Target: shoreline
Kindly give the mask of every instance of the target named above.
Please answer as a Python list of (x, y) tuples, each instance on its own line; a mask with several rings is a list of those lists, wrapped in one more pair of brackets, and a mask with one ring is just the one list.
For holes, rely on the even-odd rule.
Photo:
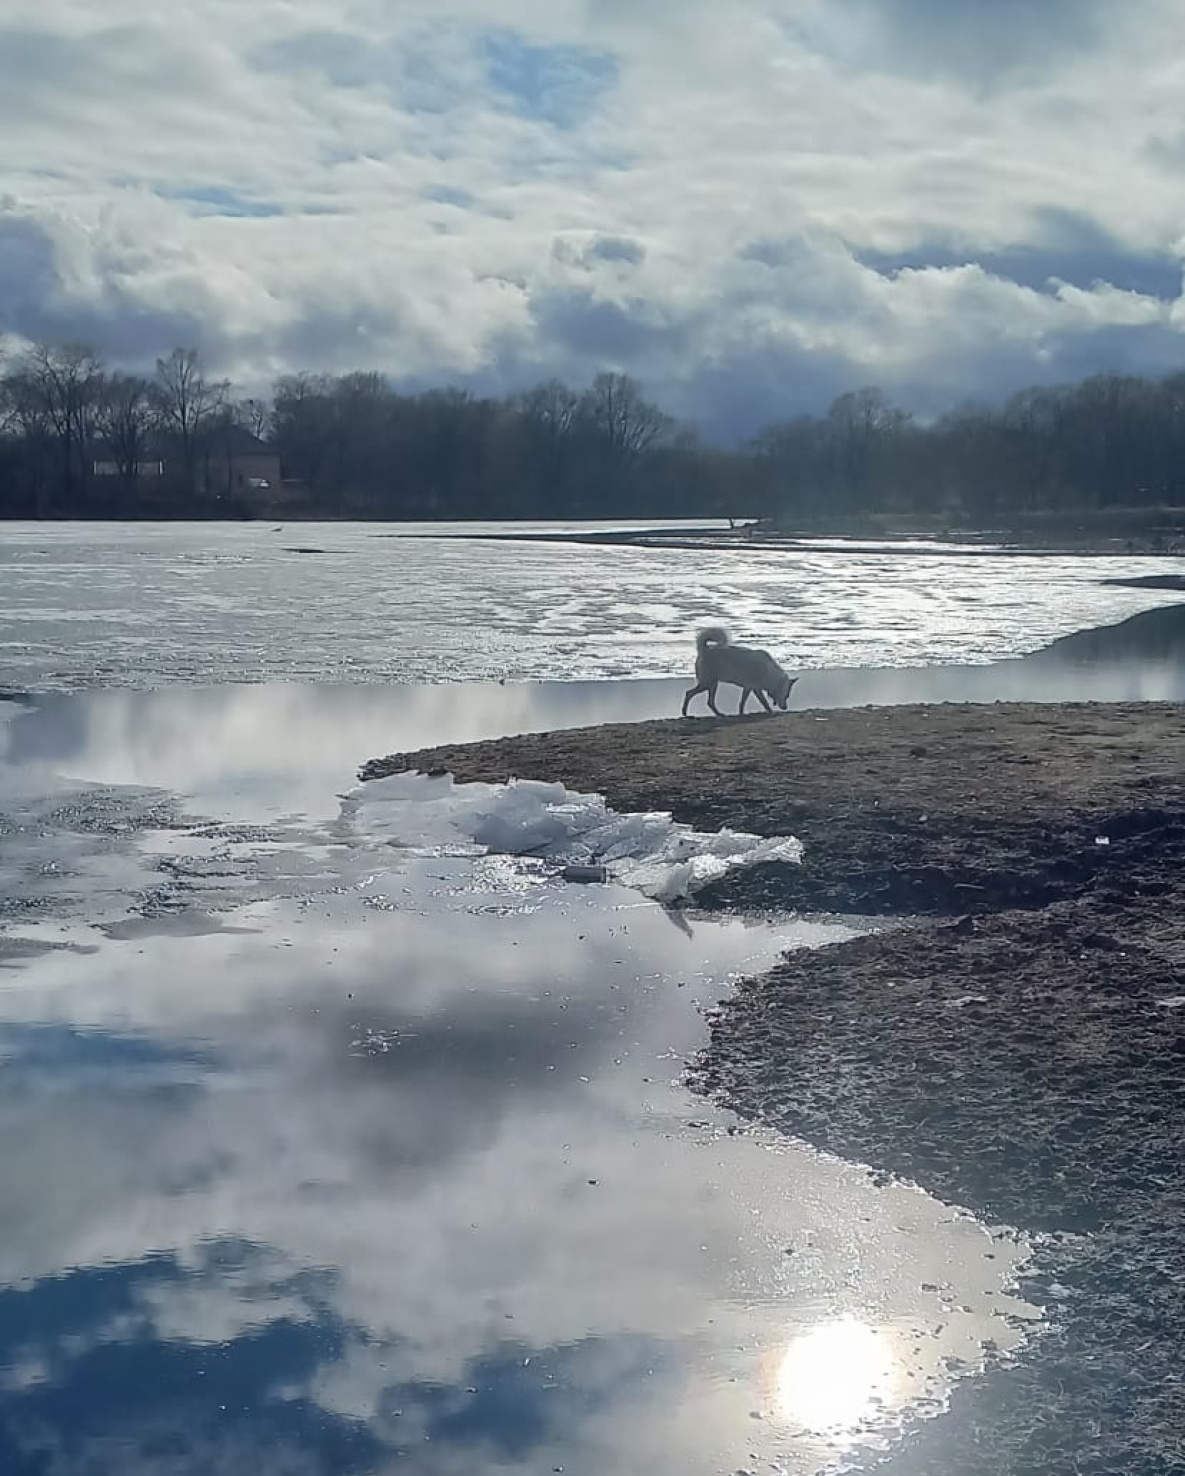
[[(418, 518), (403, 519), (364, 515), (336, 516), (327, 511), (309, 513), (278, 508), (247, 517), (0, 517), (0, 525), (50, 529), (75, 526), (242, 527), (275, 533), (304, 527), (350, 525), (380, 530), (369, 535), (378, 538), (417, 540), (457, 539), (490, 542), (567, 544), (662, 550), (993, 558), (1185, 558), (1185, 510), (1163, 510), (1171, 525), (1153, 522), (1147, 512), (1123, 518), (1100, 517), (1089, 510), (1081, 522), (1063, 518), (1060, 532), (1044, 529), (1040, 520), (1033, 526), (942, 528), (891, 523), (884, 527), (775, 529), (757, 519), (731, 528), (720, 525), (727, 519), (711, 517), (700, 527), (690, 518), (655, 519), (578, 517), (559, 520), (560, 526), (544, 529), (535, 525), (548, 519)], [(1185, 589), (1185, 573), (1151, 577), (1149, 587)], [(299, 547), (290, 552), (318, 554), (326, 550)], [(1172, 583), (1156, 585), (1156, 578), (1167, 578)], [(619, 526), (646, 521), (648, 526)]]
[(903, 1473), (1162, 1472), (1177, 1470), (1185, 1432), (1177, 1337), (1185, 1312), (1185, 1162), (1179, 1131), (1185, 1098), (1185, 731), (1177, 704), (1009, 704), (793, 712), (769, 718), (653, 722), (530, 736), (394, 756), (364, 769), (366, 777), (408, 766), (494, 782), (516, 775), (599, 792), (618, 810), (665, 809), (703, 829), (724, 826), (803, 839), (804, 863), (741, 871), (696, 900), (709, 908), (909, 915), (909, 924), (786, 960), (765, 976), (745, 981), (709, 1018), (709, 1042), (688, 1070), (689, 1085), (742, 1115), (1043, 1238), (1020, 1289), (1050, 1320), (1021, 1357), (957, 1388), (947, 1416), (918, 1426), (881, 1468)]
[[(1127, 548), (1124, 537), (1087, 537), (1079, 541), (1020, 542), (1014, 529), (991, 534), (971, 530), (940, 535), (899, 533), (857, 535), (813, 533), (790, 534), (762, 533), (748, 536), (741, 530), (711, 528), (670, 530), (657, 526), (651, 529), (570, 531), (565, 529), (442, 533), (436, 532), (391, 533), (378, 536), (429, 539), (448, 537), (486, 542), (537, 543), (650, 550), (763, 553), (767, 554), (872, 555), (929, 558), (1168, 558), (1180, 556), (1175, 550), (1150, 546)], [(1149, 578), (1173, 581), (1167, 584), (1149, 583), (1152, 588), (1185, 589), (1185, 576), (1163, 575)], [(1127, 580), (1107, 580), (1118, 585)]]
[[(986, 703), (806, 709), (782, 715), (658, 720), (562, 730), (419, 750), (370, 761), (360, 772), (365, 781), (409, 768), (453, 773), (458, 782), (541, 779), (604, 795), (609, 806), (622, 811), (666, 810), (700, 830), (735, 828), (766, 836), (796, 835), (805, 845), (803, 865), (739, 872), (705, 896), (710, 906), (938, 916), (1044, 905), (1071, 897), (1157, 843), (1166, 797), (1185, 814), (1185, 733), (1176, 703)], [(1102, 833), (1117, 844), (1095, 845)]]
[[(667, 534), (657, 527), (648, 533), (577, 533), (526, 531), (519, 533), (389, 533), (381, 536), (405, 539), (438, 539), (449, 536), (481, 543), (564, 543), (582, 548), (613, 548), (717, 554), (783, 554), (880, 555), (904, 558), (1174, 558), (1163, 549), (1126, 549), (1109, 547), (1111, 540), (1097, 540), (1079, 545), (1064, 543), (978, 545), (970, 533), (965, 543), (957, 536), (928, 545), (908, 536), (859, 539), (842, 534), (795, 537), (742, 537), (740, 533)], [(1185, 575), (1181, 583), (1155, 587), (1185, 587)]]

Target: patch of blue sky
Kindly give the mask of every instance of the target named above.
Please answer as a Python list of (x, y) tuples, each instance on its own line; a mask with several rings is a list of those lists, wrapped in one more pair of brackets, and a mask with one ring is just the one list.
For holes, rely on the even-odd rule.
[(156, 190), (162, 197), (191, 204), (199, 208), (203, 214), (234, 217), (270, 217), (281, 216), (289, 212), (276, 202), (255, 198), (222, 186), (177, 186)]
[(516, 113), (564, 129), (574, 129), (586, 120), (618, 82), (618, 64), (612, 53), (576, 45), (544, 45), (531, 42), (517, 32), (502, 30), (488, 32), (481, 38), (480, 49), (489, 85)]
[(424, 190), (423, 194), (426, 199), (460, 209), (467, 209), (475, 205), (475, 198), (472, 193), (466, 190), (443, 185), (434, 185)]

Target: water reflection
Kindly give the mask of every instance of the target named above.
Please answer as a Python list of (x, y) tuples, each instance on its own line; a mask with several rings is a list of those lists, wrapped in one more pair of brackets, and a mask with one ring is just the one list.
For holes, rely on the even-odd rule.
[(886, 1402), (879, 1430), (913, 1402), (942, 1395), (948, 1356), (975, 1364), (985, 1332), (1007, 1343), (1012, 1305), (999, 1289), (1018, 1251), (916, 1191), (877, 1188), (861, 1171), (771, 1139), (730, 1136), (730, 1120), (686, 1096), (677, 1079), (702, 1030), (700, 1012), (735, 973), (764, 967), (782, 946), (814, 946), (843, 932), (806, 922), (778, 929), (686, 918), (684, 933), (632, 892), (566, 890), (506, 862), (386, 857), (341, 847), (332, 888), (237, 909), (237, 931), (97, 940), (92, 954), (48, 953), (13, 971), (0, 998), (0, 1136), (5, 1145), (6, 1230), (0, 1249), (0, 1469), (17, 1476), (48, 1470), (378, 1472), (408, 1461), (418, 1471), (704, 1472), (735, 1468), (755, 1452), (796, 1472), (817, 1469), (838, 1433), (768, 1397), (768, 1367), (787, 1347), (787, 1329), (834, 1325), (839, 1307), (868, 1325), (946, 1326), (906, 1354), (912, 1379)]
[[(27, 787), (32, 778), (76, 778), (90, 783), (161, 788), (188, 796), (192, 804), (247, 820), (295, 814), (329, 816), (336, 808), (335, 794), (368, 756), (502, 735), (676, 715), (686, 681), (651, 681), (467, 684), (410, 687), (242, 686), (46, 695), (31, 705), (8, 707), (8, 721), (0, 724), (0, 755), (10, 783), (18, 767)], [(795, 707), (817, 708), (951, 701), (1185, 700), (1185, 605), (1140, 615), (1117, 626), (1068, 638), (1033, 656), (986, 666), (809, 671), (795, 690)]]
[(887, 1331), (871, 1327), (851, 1317), (814, 1327), (795, 1338), (783, 1354), (777, 1372), (776, 1411), (786, 1423), (816, 1434), (854, 1435), (879, 1407), (891, 1408), (905, 1402), (904, 1360)]

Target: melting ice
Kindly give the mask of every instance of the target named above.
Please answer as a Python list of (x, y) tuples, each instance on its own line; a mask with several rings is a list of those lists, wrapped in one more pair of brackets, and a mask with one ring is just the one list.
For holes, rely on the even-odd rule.
[(426, 850), (538, 858), (559, 864), (596, 864), (604, 867), (611, 879), (664, 903), (686, 898), (734, 869), (770, 862), (799, 863), (803, 846), (795, 837), (766, 838), (725, 828), (716, 833), (700, 832), (662, 812), (617, 813), (598, 795), (573, 792), (561, 784), (522, 780), (496, 785), (480, 783), (458, 785), (450, 775), (429, 777), (410, 772), (363, 784), (343, 802), (343, 818), (359, 837), (422, 854)]

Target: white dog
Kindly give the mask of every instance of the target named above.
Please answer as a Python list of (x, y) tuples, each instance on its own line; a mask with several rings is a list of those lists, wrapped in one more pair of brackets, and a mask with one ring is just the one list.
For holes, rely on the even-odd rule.
[(769, 698), (784, 711), (787, 707), (791, 690), (797, 679), (790, 677), (766, 651), (732, 644), (726, 631), (719, 627), (710, 627), (697, 632), (696, 685), (688, 690), (683, 700), (682, 715), (686, 718), (690, 701), (699, 694), (706, 693), (709, 707), (714, 714), (722, 716), (715, 700), (717, 687), (721, 682), (742, 688), (738, 713), (744, 713), (748, 697), (755, 692), (768, 714), (771, 710)]

